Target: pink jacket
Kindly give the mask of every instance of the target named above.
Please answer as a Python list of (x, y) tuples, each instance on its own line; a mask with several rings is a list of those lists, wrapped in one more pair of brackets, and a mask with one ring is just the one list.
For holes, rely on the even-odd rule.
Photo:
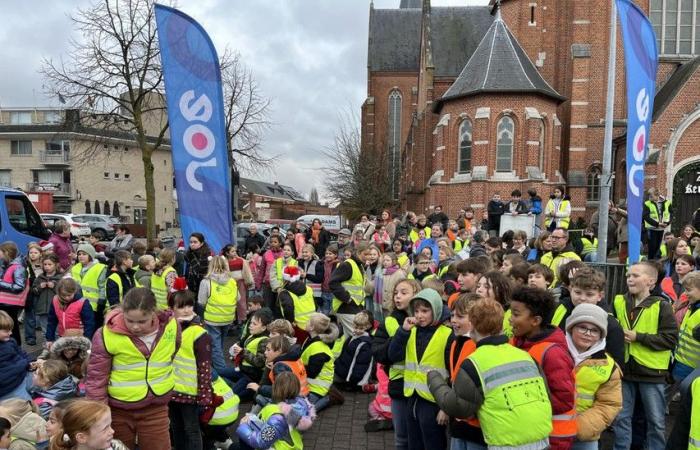
[[(103, 327), (94, 334), (92, 341), (92, 347), (86, 380), (86, 394), (87, 398), (109, 404), (110, 407), (125, 410), (138, 410), (148, 406), (168, 404), (171, 399), (172, 393), (161, 396), (157, 396), (149, 390), (147, 397), (138, 402), (132, 403), (121, 402), (108, 396), (107, 390), (112, 364), (112, 357), (105, 348), (103, 337)], [(129, 336), (132, 342), (146, 358), (150, 356), (150, 351), (140, 339), (131, 335), (125, 325), (122, 311), (118, 308), (110, 312), (105, 319), (105, 324), (111, 331)], [(170, 320), (176, 320), (171, 315), (171, 311), (160, 311), (156, 317), (158, 332), (154, 343), (154, 347), (162, 337), (165, 327)], [(176, 346), (179, 350), (181, 338), (181, 330), (178, 323)]]
[(382, 416), (387, 420), (392, 420), (391, 403), (391, 399), (389, 395), (389, 378), (385, 372), (384, 367), (378, 363), (376, 373), (378, 382), (377, 393), (369, 407)]
[(59, 263), (62, 270), (63, 271), (67, 270), (73, 263), (70, 258), (70, 254), (74, 252), (70, 239), (61, 236), (55, 233), (54, 233), (49, 237), (49, 241), (53, 246), (53, 251), (59, 259)]
[(276, 252), (270, 249), (268, 249), (263, 256), (261, 271), (263, 276), (262, 279), (263, 284), (269, 284), (269, 276), (270, 270), (274, 265), (276, 259), (283, 256), (283, 250), (281, 249)]

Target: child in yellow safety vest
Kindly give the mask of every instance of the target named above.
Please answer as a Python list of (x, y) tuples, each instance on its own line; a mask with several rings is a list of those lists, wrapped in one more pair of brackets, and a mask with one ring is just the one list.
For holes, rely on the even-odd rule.
[(206, 330), (212, 338), (212, 365), (219, 375), (229, 378), (233, 376), (234, 368), (226, 366), (223, 350), (224, 346), (224, 341), (228, 334), (229, 329), (236, 317), (236, 312), (238, 297), (238, 286), (236, 281), (232, 276), (229, 270), (228, 262), (224, 256), (213, 256), (209, 262), (208, 272), (205, 278), (200, 283), (198, 295), (198, 303), (203, 313), (203, 318)]
[(410, 316), (406, 318), (389, 345), (388, 354), (390, 361), (395, 362), (405, 361), (403, 396), (407, 397), (408, 409), (408, 436), (409, 448), (445, 449), (447, 445), (445, 429), (449, 418), (437, 405), (427, 386), (427, 372), (434, 369), (446, 378), (449, 364), (449, 352), (453, 337), (452, 330), (443, 324), (449, 317), (449, 311), (443, 307), (442, 299), (439, 293), (432, 289), (423, 289), (412, 298), (409, 308)]
[(310, 317), (316, 310), (316, 305), (313, 294), (312, 288), (307, 285), (301, 277), (301, 272), (298, 266), (286, 266), (283, 270), (283, 287), (278, 294), (278, 301), (277, 314), (294, 325), (294, 335), (299, 343), (304, 342), (308, 336), (306, 329)]
[(236, 343), (230, 348), (229, 353), (234, 359), (234, 363), (237, 369), (231, 378), (234, 383), (233, 388), (234, 393), (244, 400), (253, 399), (254, 392), (247, 388), (248, 383), (259, 381), (262, 377), (266, 362), (265, 355), (265, 349), (269, 337), (268, 326), (272, 320), (272, 316), (270, 310), (266, 308), (255, 311), (252, 316), (247, 327), (247, 332), (240, 342)]
[(310, 316), (307, 326), (308, 337), (302, 346), (301, 360), (304, 364), (309, 385), (309, 401), (315, 405), (317, 413), (329, 406), (331, 398), (328, 394), (332, 386), (334, 374), (334, 359), (331, 347), (340, 334), (337, 325), (331, 322), (327, 316), (321, 313), (314, 313)]
[(95, 333), (86, 378), (86, 393), (88, 398), (108, 404), (112, 412), (112, 427), (115, 432), (115, 437), (125, 443), (128, 448), (136, 448), (136, 441), (142, 450), (170, 450), (168, 406), (175, 384), (173, 361), (179, 348), (181, 337), (179, 324), (168, 311), (158, 312), (154, 293), (145, 288), (134, 288), (127, 293), (120, 307), (107, 314), (103, 327)]
[(303, 440), (299, 431), (304, 431), (310, 428), (315, 418), (314, 408), (305, 397), (300, 396), (300, 387), (299, 380), (291, 372), (285, 372), (278, 375), (273, 384), (271, 402), (262, 408), (257, 415), (249, 413), (242, 418), (236, 432), (240, 440), (237, 447), (242, 450), (247, 449), (303, 450)]
[(167, 300), (168, 294), (174, 291), (174, 286), (177, 273), (173, 266), (176, 260), (176, 255), (174, 250), (165, 248), (160, 253), (155, 268), (150, 278), (150, 289), (154, 292), (157, 302), (158, 310), (167, 310)]
[(665, 448), (665, 390), (671, 356), (678, 339), (678, 328), (670, 303), (659, 297), (650, 294), (658, 279), (658, 268), (654, 263), (643, 261), (630, 267), (627, 274), (627, 282), (628, 294), (615, 296), (613, 303), (613, 311), (623, 328), (625, 336), (625, 364), (623, 368), (623, 408), (613, 426), (617, 448), (629, 448), (632, 440), (632, 420), (636, 401), (641, 400), (645, 414), (647, 430), (646, 438), (648, 448)]
[(124, 296), (131, 288), (135, 287), (135, 282), (132, 256), (127, 250), (118, 250), (114, 255), (114, 264), (107, 278), (106, 285), (106, 296), (110, 309), (119, 305)]
[(608, 321), (608, 313), (597, 305), (583, 303), (575, 307), (566, 322), (566, 338), (569, 352), (574, 360), (576, 385), (576, 415), (577, 434), (573, 449), (597, 447), (601, 434), (613, 421), (622, 408), (622, 395), (621, 372), (614, 360), (605, 350)]
[(78, 262), (70, 269), (70, 277), (80, 284), (84, 298), (88, 300), (95, 316), (95, 324), (97, 328), (103, 324), (104, 313), (106, 305), (106, 287), (107, 267), (96, 260), (97, 255), (95, 249), (89, 244), (83, 243), (78, 245), (76, 253)]
[(684, 379), (694, 370), (700, 367), (700, 272), (692, 272), (685, 276), (682, 283), (685, 290), (685, 294), (688, 304), (687, 308), (680, 326), (679, 341), (674, 353), (675, 361), (672, 374), (676, 382), (680, 382)]
[(283, 287), (284, 282), (283, 273), (285, 268), (291, 266), (298, 266), (297, 260), (293, 257), (294, 251), (291, 244), (288, 243), (283, 245), (281, 258), (276, 258), (269, 271), (269, 279), (270, 287), (273, 293), (279, 292)]

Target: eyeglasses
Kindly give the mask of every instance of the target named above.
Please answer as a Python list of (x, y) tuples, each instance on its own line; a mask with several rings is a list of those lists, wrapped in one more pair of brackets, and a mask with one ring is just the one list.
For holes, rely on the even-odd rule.
[(555, 240), (562, 239), (566, 239), (566, 236), (557, 236), (551, 235), (550, 238), (553, 239), (557, 239)]
[(575, 329), (577, 332), (583, 335), (589, 335), (593, 337), (597, 337), (600, 336), (601, 332), (598, 328), (590, 328), (583, 326), (576, 326)]

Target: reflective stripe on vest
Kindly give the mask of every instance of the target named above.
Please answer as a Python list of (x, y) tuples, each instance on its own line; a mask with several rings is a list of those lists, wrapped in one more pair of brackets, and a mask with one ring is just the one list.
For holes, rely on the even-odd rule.
[[(305, 397), (308, 396), (309, 391), (308, 380), (306, 372), (305, 367), (301, 360), (287, 361), (279, 361), (273, 364), (281, 364), (285, 365), (291, 369), (291, 371), (297, 378), (300, 382), (301, 389), (300, 390), (300, 394)], [(269, 371), (269, 378), (272, 383), (274, 383), (275, 375), (273, 365), (273, 369)]]
[(114, 272), (113, 273), (109, 275), (108, 280), (112, 280), (118, 287), (118, 298), (119, 298), (118, 302), (121, 303), (123, 298), (123, 287), (122, 283), (121, 278), (118, 273)]
[(174, 268), (169, 266), (162, 270), (161, 276), (154, 272), (151, 276), (151, 289), (156, 298), (157, 306), (158, 310), (168, 310), (167, 300), (168, 294), (168, 289), (166, 281), (167, 278), (170, 273), (175, 272)]
[[(558, 222), (558, 228), (568, 229), (570, 222), (571, 218), (569, 214), (569, 216), (560, 218), (552, 217), (546, 217), (545, 222), (545, 227), (548, 228), (553, 220)], [(565, 212), (567, 208), (570, 204), (570, 201), (562, 199), (559, 204), (558, 211), (554, 211), (555, 207), (554, 199), (550, 199), (546, 207), (546, 211), (557, 212)]]
[(206, 334), (206, 330), (200, 325), (193, 324), (189, 326), (182, 332), (181, 345), (173, 361), (173, 370), (175, 382), (174, 391), (191, 396), (197, 396), (198, 392), (198, 383), (196, 357), (194, 350), (194, 344), (197, 339), (204, 334)]
[[(400, 362), (392, 364), (389, 369), (389, 379), (393, 381), (394, 380), (402, 379), (404, 375), (405, 365), (405, 361), (400, 361)], [(385, 319), (385, 327), (389, 336), (389, 337), (393, 337), (399, 329), (400, 325), (395, 317), (390, 316)]]
[[(617, 318), (622, 326), (623, 330), (633, 330), (637, 332), (655, 335), (658, 331), (658, 327), (660, 308), (660, 299), (656, 299), (651, 306), (642, 308), (635, 320), (633, 324), (629, 323), (625, 297), (622, 295), (617, 295), (614, 300), (614, 310)], [(668, 370), (671, 356), (671, 350), (656, 351), (635, 341), (630, 343), (625, 343), (625, 362), (627, 362), (632, 355), (638, 363), (648, 368), (660, 370)]]
[[(671, 203), (668, 199), (663, 202), (663, 211), (661, 215), (661, 222), (659, 219), (658, 203), (648, 200), (643, 203), (650, 211), (649, 218), (657, 222), (669, 223), (670, 219), (670, 211)], [(655, 228), (651, 223), (644, 221), (644, 225), (647, 229), (651, 228)]]
[[(574, 403), (574, 407), (570, 410), (560, 414), (556, 414), (552, 416), (552, 430), (551, 437), (560, 438), (565, 438), (575, 436), (577, 432), (576, 417), (576, 408)], [(533, 357), (540, 367), (542, 367), (544, 358), (546, 353), (554, 344), (550, 342), (541, 342), (532, 346), (527, 352)], [(571, 375), (575, 378), (574, 374)]]
[(211, 425), (228, 426), (237, 420), (239, 413), (239, 405), (240, 401), (238, 396), (234, 393), (229, 385), (224, 381), (222, 377), (218, 377), (212, 381), (212, 387), (214, 394), (223, 398), (223, 403), (216, 408), (213, 415), (208, 424)]
[(224, 284), (222, 284), (210, 279), (210, 294), (205, 308), (203, 317), (206, 322), (217, 325), (228, 325), (232, 323), (236, 315), (236, 310), (238, 295), (237, 281), (231, 278)]
[(479, 376), (484, 395), (484, 401), (477, 413), (480, 425), (489, 448), (510, 448), (514, 449), (533, 448), (543, 449), (548, 447), (548, 438), (552, 430), (552, 412), (545, 381), (532, 358), (525, 352), (508, 344), (484, 345), (477, 348), (468, 358), (473, 364)]
[(563, 304), (559, 304), (555, 310), (555, 311), (550, 323), (554, 326), (557, 327), (561, 324), (567, 312), (567, 309)]
[(700, 418), (700, 376), (691, 383), (690, 389), (692, 398), (690, 428), (688, 446), (688, 450), (700, 450), (700, 421), (696, 418)]
[(316, 308), (312, 289), (307, 286), (305, 292), (302, 296), (298, 296), (290, 291), (287, 291), (293, 301), (294, 311), (294, 321), (299, 329), (305, 330), (309, 319), (312, 314), (316, 312), (315, 309)]
[(595, 395), (601, 385), (607, 382), (610, 378), (615, 367), (615, 362), (610, 356), (606, 354), (605, 365), (597, 364), (597, 360), (591, 360), (596, 362), (596, 365), (581, 365), (575, 368), (576, 394), (576, 411), (580, 414), (592, 407), (595, 399)]
[(324, 354), (328, 356), (329, 360), (325, 362), (320, 372), (316, 378), (307, 378), (310, 391), (320, 396), (326, 396), (333, 382), (334, 374), (334, 362), (333, 353), (326, 343), (319, 340), (312, 343), (301, 353), (301, 360), (305, 366), (308, 366), (311, 357), (320, 354)]
[(165, 327), (162, 335), (152, 350), (149, 359), (145, 357), (128, 336), (112, 332), (107, 325), (102, 328), (104, 345), (106, 350), (112, 357), (112, 364), (107, 389), (109, 396), (117, 400), (125, 402), (137, 402), (143, 400), (148, 394), (149, 388), (157, 396), (167, 395), (174, 387), (175, 383), (172, 361), (176, 353), (177, 323), (175, 319), (171, 319)]
[[(347, 259), (346, 262), (351, 266), (352, 272), (351, 278), (341, 283), (341, 285), (348, 293), (353, 302), (354, 302), (359, 306), (364, 306), (364, 300), (365, 296), (364, 289), (364, 278), (363, 271), (361, 271), (353, 259)], [(332, 304), (333, 311), (336, 313), (343, 302), (334, 297)]]
[(700, 341), (693, 338), (693, 330), (700, 325), (700, 308), (693, 311), (688, 310), (685, 315), (681, 324), (678, 342), (675, 355), (676, 360), (690, 367), (695, 368), (700, 367)]
[[(288, 435), (282, 439), (278, 440), (273, 443), (271, 448), (275, 450), (299, 450), (303, 449), (303, 443), (302, 436), (296, 428), (289, 426), (289, 435)], [(278, 404), (269, 404), (262, 408), (259, 416), (263, 423), (266, 423), (272, 415), (276, 414), (284, 415)]]
[(100, 292), (98, 282), (100, 276), (102, 272), (106, 267), (104, 264), (96, 263), (89, 268), (83, 276), (81, 276), (82, 264), (78, 263), (71, 268), (71, 275), (73, 279), (79, 283), (83, 293), (83, 297), (87, 299), (90, 303), (93, 311), (97, 311), (98, 305), (98, 300), (100, 300)]
[[(268, 335), (253, 335), (248, 337), (244, 344), (245, 351), (254, 355), (258, 353), (258, 347), (261, 341), (268, 339)], [(241, 364), (243, 366), (253, 367), (254, 366), (243, 358)]]
[(404, 375), (404, 397), (410, 397), (415, 393), (426, 400), (435, 403), (435, 400), (428, 387), (427, 380), (427, 373), (432, 370), (437, 371), (442, 377), (447, 378), (448, 374), (445, 364), (445, 349), (452, 330), (444, 325), (440, 325), (431, 338), (419, 362), (417, 357), (416, 340), (417, 329), (415, 327), (411, 330), (406, 349), (406, 355)]

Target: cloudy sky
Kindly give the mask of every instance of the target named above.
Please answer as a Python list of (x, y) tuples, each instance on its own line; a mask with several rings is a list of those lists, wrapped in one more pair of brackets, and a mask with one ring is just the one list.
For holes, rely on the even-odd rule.
[[(366, 94), (366, 70), (369, 0), (178, 0), (179, 8), (202, 24), (219, 50), (227, 46), (240, 52), (246, 65), (252, 70), (263, 94), (272, 100), (271, 129), (264, 137), (263, 148), (267, 155), (279, 155), (279, 161), (273, 172), (257, 178), (292, 186), (306, 196), (314, 185), (322, 191), (323, 174), (317, 169), (324, 164), (319, 152), (331, 143), (341, 114), (349, 108), (358, 113)], [(42, 79), (38, 72), (42, 57), (59, 58), (66, 53), (72, 33), (69, 17), (75, 7), (88, 4), (89, 0), (50, 2), (38, 0), (3, 0), (3, 25), (0, 29), (0, 44), (2, 59), (0, 67), (0, 107), (17, 106), (58, 106), (57, 102), (42, 95)], [(432, 0), (434, 6), (487, 4), (489, 0)], [(374, 0), (375, 8), (395, 8), (400, 0)]]

